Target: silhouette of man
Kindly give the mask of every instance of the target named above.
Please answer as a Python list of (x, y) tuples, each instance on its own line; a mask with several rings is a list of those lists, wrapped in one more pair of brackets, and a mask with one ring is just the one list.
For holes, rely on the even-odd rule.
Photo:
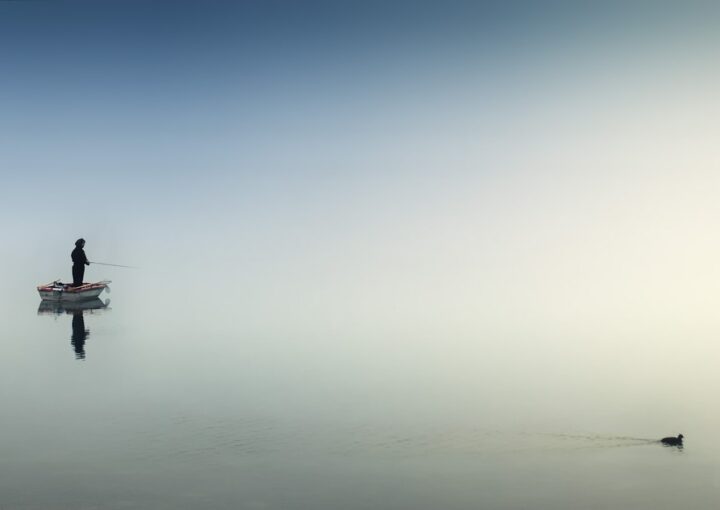
[(85, 329), (84, 319), (82, 311), (73, 312), (71, 343), (75, 353), (76, 359), (85, 359), (85, 353), (84, 348), (85, 342), (89, 334), (89, 331)]
[(71, 256), (73, 264), (72, 268), (73, 282), (73, 286), (77, 287), (83, 284), (85, 265), (89, 265), (90, 263), (87, 259), (86, 255), (84, 251), (85, 240), (81, 238), (75, 242), (76, 248), (72, 251)]

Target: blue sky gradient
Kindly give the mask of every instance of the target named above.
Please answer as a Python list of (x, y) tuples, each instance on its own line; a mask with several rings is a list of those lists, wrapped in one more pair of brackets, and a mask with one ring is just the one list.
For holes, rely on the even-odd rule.
[[(75, 237), (86, 237), (91, 259), (150, 267), (168, 278), (181, 273), (201, 287), (209, 276), (265, 296), (268, 308), (282, 295), (311, 296), (328, 307), (338, 306), (337, 296), (380, 313), (385, 304), (402, 302), (400, 317), (428, 317), (428, 309), (470, 327), (480, 309), (508, 319), (519, 309), (547, 321), (568, 301), (590, 316), (623, 307), (611, 299), (624, 284), (639, 290), (674, 270), (681, 274), (689, 264), (700, 274), (709, 275), (718, 248), (707, 233), (715, 230), (712, 193), (717, 185), (715, 147), (718, 112), (718, 8), (709, 3), (664, 2), (598, 3), (591, 7), (564, 2), (129, 2), (0, 2), (0, 174), (0, 223), (13, 246), (25, 246), (30, 252), (7, 250), (5, 267), (24, 267), (23, 285), (49, 280), (70, 271), (66, 260)], [(676, 244), (667, 229), (686, 240)], [(658, 259), (648, 265), (647, 251)]]

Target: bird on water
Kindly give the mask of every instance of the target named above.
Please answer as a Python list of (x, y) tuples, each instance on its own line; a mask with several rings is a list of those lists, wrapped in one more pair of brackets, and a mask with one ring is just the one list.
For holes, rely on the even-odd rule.
[(680, 434), (676, 437), (666, 437), (660, 440), (664, 445), (675, 446), (682, 446), (683, 444), (683, 436), (684, 435)]

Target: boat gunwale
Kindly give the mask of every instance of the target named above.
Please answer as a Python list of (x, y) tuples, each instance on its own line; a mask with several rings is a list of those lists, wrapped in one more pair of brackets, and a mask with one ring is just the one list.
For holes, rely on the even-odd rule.
[[(52, 282), (48, 284), (36, 287), (39, 292), (55, 292), (62, 293), (79, 294), (85, 292), (94, 291), (98, 289), (103, 289), (107, 288), (110, 281), (100, 281), (102, 282), (85, 283), (81, 286), (73, 287), (68, 284), (63, 284), (59, 282)], [(63, 286), (60, 290), (59, 285)]]

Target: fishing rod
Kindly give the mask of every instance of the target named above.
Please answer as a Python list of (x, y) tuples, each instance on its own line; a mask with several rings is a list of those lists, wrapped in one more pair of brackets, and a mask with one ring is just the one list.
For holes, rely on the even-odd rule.
[(129, 268), (138, 269), (138, 267), (134, 266), (121, 265), (117, 264), (106, 263), (90, 261), (89, 260), (90, 264), (98, 265), (111, 266), (116, 267)]

